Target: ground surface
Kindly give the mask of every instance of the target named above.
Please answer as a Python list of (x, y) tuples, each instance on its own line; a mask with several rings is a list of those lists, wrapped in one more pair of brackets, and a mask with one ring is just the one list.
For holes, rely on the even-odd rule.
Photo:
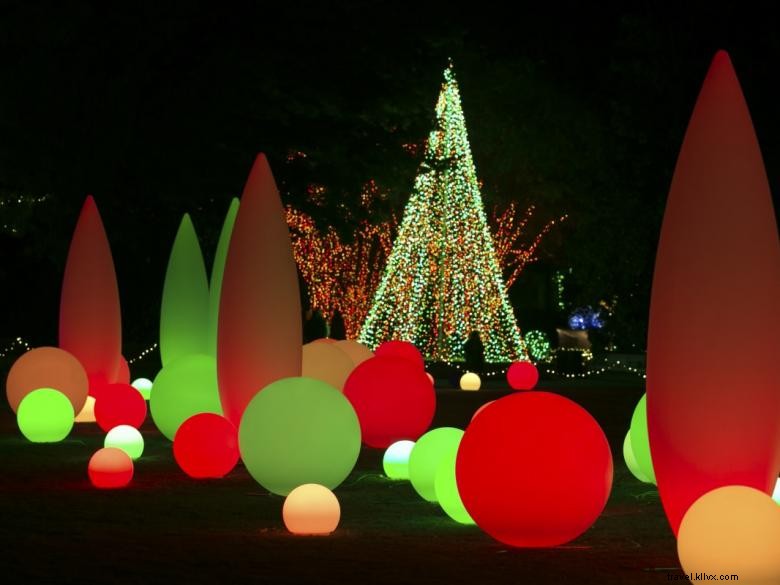
[[(381, 452), (364, 449), (355, 471), (337, 491), (343, 511), (339, 530), (330, 537), (292, 537), (285, 531), (281, 519), (282, 498), (267, 494), (240, 466), (223, 480), (197, 482), (186, 477), (175, 464), (170, 445), (148, 420), (143, 429), (147, 447), (128, 490), (96, 491), (87, 480), (86, 465), (91, 454), (102, 445), (103, 435), (95, 425), (79, 425), (63, 444), (35, 446), (22, 439), (6, 406), (0, 414), (0, 556), (4, 583), (326, 583), (607, 583), (657, 584), (669, 581), (669, 574), (680, 575), (673, 540), (655, 489), (635, 480), (624, 466), (621, 451), (632, 410), (643, 390), (637, 378), (621, 377), (567, 383), (547, 382), (542, 386), (553, 388), (587, 408), (604, 428), (613, 450), (615, 478), (612, 494), (603, 515), (589, 531), (569, 545), (547, 550), (512, 550), (494, 541), (475, 527), (463, 527), (449, 520), (437, 506), (421, 500), (407, 482), (392, 482), (381, 475)], [(435, 424), (464, 427), (478, 406), (506, 393), (497, 387), (469, 393), (439, 388)], [(577, 490), (577, 477), (571, 477), (571, 490)]]

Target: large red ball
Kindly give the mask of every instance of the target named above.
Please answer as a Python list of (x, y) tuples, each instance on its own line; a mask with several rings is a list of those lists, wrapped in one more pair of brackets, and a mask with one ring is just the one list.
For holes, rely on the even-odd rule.
[(611, 490), (613, 470), (610, 448), (602, 429), (589, 413), (572, 401), (556, 394), (536, 391), (513, 394), (491, 403), (471, 421), (461, 441), (456, 462), (456, 476), (459, 493), (465, 507), (478, 526), (498, 541), (515, 547), (552, 547), (571, 541), (589, 528), (602, 512)]
[(139, 429), (147, 415), (147, 404), (140, 392), (129, 384), (118, 383), (105, 385), (95, 397), (94, 413), (97, 424), (106, 432), (119, 425), (129, 425)]
[(507, 371), (507, 380), (511, 388), (515, 390), (529, 390), (534, 388), (538, 382), (539, 376), (537, 368), (530, 361), (518, 361), (511, 364)]
[(396, 357), (385, 357), (377, 356), (364, 361), (353, 370), (344, 386), (344, 394), (352, 404), (359, 419), (363, 441), (366, 445), (377, 448), (385, 448), (399, 440), (415, 440), (427, 430), (434, 415), (436, 403), (435, 391), (422, 368), (407, 359)]
[(182, 423), (176, 432), (173, 445), (174, 458), (182, 470), (191, 477), (200, 479), (205, 478), (221, 478), (228, 474), (235, 466), (239, 458), (238, 440), (236, 427), (227, 419), (214, 413), (200, 413), (189, 418)]
[(419, 366), (420, 369), (424, 370), (425, 366), (423, 357), (419, 350), (412, 343), (398, 340), (392, 340), (381, 343), (375, 351), (375, 356), (380, 357), (396, 357), (406, 359)]

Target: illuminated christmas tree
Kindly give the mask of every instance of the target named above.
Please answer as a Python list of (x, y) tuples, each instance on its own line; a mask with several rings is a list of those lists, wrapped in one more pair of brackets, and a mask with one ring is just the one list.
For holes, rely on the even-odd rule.
[(427, 359), (450, 361), (463, 360), (463, 345), (473, 330), (479, 332), (488, 362), (496, 362), (528, 359), (526, 349), (507, 296), (493, 241), (488, 226), (469, 144), (457, 83), (451, 64), (444, 72), (444, 80), (436, 107), (436, 126), (429, 136), (425, 153), (386, 268), (358, 340), (374, 348), (385, 340), (398, 339), (414, 342)]

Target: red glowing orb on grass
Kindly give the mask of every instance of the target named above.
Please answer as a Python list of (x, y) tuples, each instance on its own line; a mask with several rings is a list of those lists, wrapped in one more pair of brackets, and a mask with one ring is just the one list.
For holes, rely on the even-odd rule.
[(422, 370), (424, 370), (424, 360), (420, 352), (412, 343), (398, 340), (382, 342), (375, 351), (375, 356), (380, 357), (396, 357), (408, 360), (417, 365)]
[(105, 489), (115, 489), (127, 486), (133, 477), (134, 468), (132, 460), (128, 454), (121, 449), (113, 447), (99, 449), (91, 458), (88, 465), (88, 474), (91, 482), (95, 487)]
[(456, 476), (459, 493), (466, 509), (479, 527), (498, 541), (514, 547), (553, 547), (568, 542), (585, 532), (601, 514), (611, 490), (613, 468), (610, 448), (602, 429), (589, 413), (572, 401), (556, 394), (536, 391), (513, 394), (489, 404), (471, 421), (461, 441), (456, 462)]
[(140, 392), (129, 384), (109, 384), (102, 387), (95, 397), (94, 413), (97, 424), (106, 432), (119, 425), (128, 425), (138, 429), (143, 424), (147, 413), (147, 404)]
[(511, 364), (507, 372), (507, 380), (511, 388), (515, 390), (530, 390), (534, 388), (538, 382), (539, 376), (537, 368), (530, 361), (518, 361)]
[(187, 475), (196, 479), (224, 477), (234, 468), (239, 458), (237, 431), (235, 427), (228, 419), (213, 413), (201, 413), (188, 418), (178, 429), (174, 438), (173, 449), (175, 461)]
[(363, 442), (370, 447), (385, 448), (399, 440), (415, 440), (427, 430), (433, 418), (436, 401), (434, 388), (421, 367), (409, 360), (399, 357), (376, 356), (363, 362), (354, 369), (345, 383), (344, 394), (351, 403), (359, 419)]

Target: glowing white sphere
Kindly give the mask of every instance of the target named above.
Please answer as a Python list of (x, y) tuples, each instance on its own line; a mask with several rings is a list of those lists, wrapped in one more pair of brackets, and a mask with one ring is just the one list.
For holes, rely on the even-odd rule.
[(415, 444), (415, 441), (405, 440), (401, 440), (390, 445), (385, 452), (383, 459), (383, 466), (386, 476), (391, 479), (402, 480), (409, 480), (409, 468), (408, 466), (410, 454)]
[(475, 373), (471, 372), (467, 372), (461, 376), (460, 381), (460, 389), (467, 391), (476, 391), (480, 389), (481, 385), (481, 380), (479, 376)]
[(132, 386), (138, 390), (145, 400), (149, 400), (153, 384), (153, 382), (146, 378), (138, 378), (131, 383)]
[(326, 535), (331, 533), (337, 528), (340, 518), (340, 506), (338, 500), (331, 490), (319, 484), (304, 484), (292, 490), (285, 499), (282, 512), (284, 524), (291, 533), (299, 535)]
[(118, 448), (124, 451), (131, 459), (136, 460), (142, 455), (144, 448), (144, 442), (143, 437), (137, 429), (129, 425), (119, 425), (109, 430), (104, 441), (104, 447), (111, 447)]

